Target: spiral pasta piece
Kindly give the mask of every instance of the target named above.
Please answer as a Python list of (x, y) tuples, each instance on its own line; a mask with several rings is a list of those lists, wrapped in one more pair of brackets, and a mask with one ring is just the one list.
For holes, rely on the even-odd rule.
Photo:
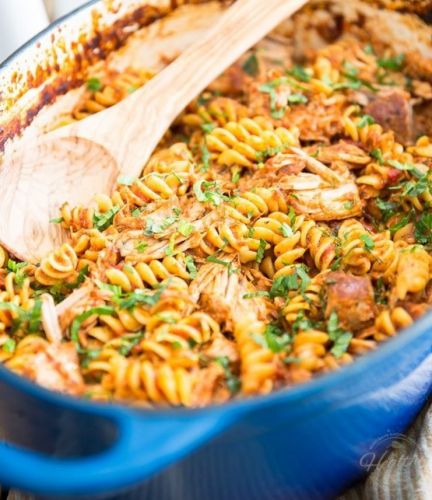
[(273, 383), (273, 378), (276, 372), (275, 357), (271, 350), (258, 343), (257, 340), (262, 339), (262, 335), (265, 329), (265, 324), (250, 318), (246, 318), (236, 323), (234, 330), (234, 335), (239, 346), (242, 380), (242, 393), (247, 394), (267, 393), (272, 390)]
[(270, 121), (263, 117), (257, 117), (253, 119), (249, 118), (240, 119), (238, 122), (229, 122), (223, 127), (217, 127), (208, 135), (206, 141), (209, 150), (216, 155), (218, 163), (222, 165), (237, 165), (245, 167), (252, 168), (258, 163), (260, 157), (260, 153), (269, 148), (276, 148), (282, 152), (291, 146), (298, 146), (298, 130), (291, 130), (281, 127), (275, 129)]
[(35, 276), (36, 279), (40, 284), (49, 286), (74, 277), (76, 275), (76, 271), (78, 260), (76, 253), (69, 244), (65, 243), (58, 249), (51, 253), (41, 261), (40, 266), (36, 269)]
[(249, 110), (234, 99), (223, 97), (217, 97), (202, 105), (196, 105), (192, 111), (193, 112), (185, 113), (181, 118), (181, 123), (187, 126), (199, 127), (204, 124), (214, 124), (222, 127), (230, 122), (236, 122), (249, 116)]
[(375, 340), (380, 341), (384, 340), (390, 336), (394, 336), (398, 330), (405, 328), (412, 324), (413, 320), (410, 314), (402, 307), (398, 307), (382, 311), (375, 320), (375, 331), (374, 336)]
[(104, 367), (101, 363), (98, 367), (102, 375), (101, 386), (107, 391), (113, 394), (115, 398), (126, 400), (145, 400), (152, 403), (191, 406), (193, 386), (196, 382), (197, 373), (183, 368), (173, 368), (167, 362), (157, 365), (144, 358), (127, 358), (118, 354), (111, 357)]
[(111, 268), (106, 270), (106, 275), (109, 283), (120, 286), (123, 291), (128, 292), (138, 288), (146, 288), (146, 286), (156, 287), (163, 281), (173, 276), (176, 276), (187, 281), (191, 279), (190, 275), (186, 267), (183, 254), (174, 256), (167, 256), (161, 260), (153, 260), (147, 263), (141, 262), (134, 265), (126, 264), (121, 268)]

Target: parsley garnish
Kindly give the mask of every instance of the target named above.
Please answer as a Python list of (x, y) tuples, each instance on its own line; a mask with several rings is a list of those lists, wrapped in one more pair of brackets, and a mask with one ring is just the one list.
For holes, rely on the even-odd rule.
[(141, 242), (137, 244), (135, 248), (139, 253), (143, 253), (146, 249), (148, 247), (148, 243), (142, 242)]
[(196, 278), (197, 274), (197, 269), (194, 260), (192, 256), (188, 255), (185, 259), (186, 268), (187, 268), (189, 275), (192, 279)]
[(263, 161), (268, 158), (272, 157), (279, 153), (286, 150), (287, 149), (287, 145), (283, 145), (271, 147), (266, 148), (261, 151), (256, 152), (255, 156), (257, 161)]
[(32, 309), (26, 310), (17, 305), (13, 303), (7, 302), (0, 302), (0, 310), (8, 310), (14, 313), (15, 317), (12, 321), (11, 329), (11, 333), (15, 333), (22, 325), (23, 323), (27, 323), (27, 329), (29, 333), (35, 333), (40, 330), (41, 318), (41, 312), (42, 304), (41, 300), (37, 299)]
[(299, 65), (295, 64), (291, 69), (287, 70), (287, 74), (288, 74), (298, 80), (306, 83), (310, 81), (310, 76), (305, 69), (305, 68)]
[(111, 306), (100, 306), (98, 307), (94, 307), (76, 316), (72, 323), (70, 333), (71, 339), (76, 345), (80, 346), (78, 334), (81, 326), (87, 319), (94, 315), (107, 315), (111, 316), (115, 314), (115, 309)]
[(178, 231), (186, 238), (190, 236), (194, 230), (194, 226), (189, 222), (185, 220), (181, 220), (179, 223), (178, 227)]
[(121, 185), (125, 185), (129, 186), (133, 184), (137, 179), (135, 177), (129, 176), (122, 176), (118, 178), (117, 183)]
[(308, 102), (308, 100), (306, 96), (300, 93), (295, 93), (288, 96), (287, 101), (288, 103), (293, 104), (304, 104)]
[[(201, 124), (201, 127), (204, 132), (205, 133), (207, 134), (212, 132), (216, 127), (213, 123), (203, 123), (205, 124)], [(204, 156), (204, 152), (202, 150), (203, 154)]]
[(16, 348), (16, 342), (14, 339), (10, 338), (9, 337), (3, 345), (2, 344), (2, 349), (6, 352), (11, 354), (14, 353), (14, 352)]
[(210, 202), (215, 206), (219, 206), (224, 201), (228, 201), (231, 199), (229, 197), (221, 193), (219, 183), (216, 181), (211, 181), (199, 180), (194, 183), (193, 188), (194, 193), (198, 201), (203, 202)]
[(367, 114), (364, 114), (358, 123), (357, 126), (359, 128), (363, 128), (367, 125), (371, 125), (375, 123), (375, 121), (373, 117)]
[(8, 271), (15, 273), (15, 277), (14, 278), (15, 282), (18, 286), (22, 286), (24, 283), (25, 279), (27, 275), (24, 269), (28, 264), (27, 262), (18, 262), (11, 259), (8, 259), (7, 266)]
[(385, 222), (393, 215), (396, 208), (397, 208), (397, 204), (393, 202), (389, 201), (385, 201), (379, 198), (376, 199), (376, 204), (379, 209), (380, 209), (383, 219), (384, 223)]
[(432, 212), (424, 212), (420, 217), (415, 224), (415, 232), (414, 230), (416, 241), (424, 245), (432, 245)]
[(289, 291), (294, 290), (300, 290), (302, 295), (311, 281), (309, 276), (302, 265), (295, 266), (295, 273), (285, 276), (281, 276), (277, 278), (273, 281), (272, 286), (269, 293), (270, 298), (281, 297), (286, 297)]
[(385, 161), (381, 150), (377, 148), (374, 148), (370, 153), (371, 156), (377, 160), (380, 165), (383, 165)]
[(173, 210), (173, 215), (165, 217), (163, 220), (158, 222), (153, 219), (149, 217), (146, 222), (146, 227), (143, 233), (147, 236), (151, 236), (163, 232), (176, 222), (178, 221), (179, 217), (179, 210), (175, 208)]
[(103, 231), (109, 227), (113, 222), (115, 214), (119, 212), (120, 208), (117, 206), (112, 207), (112, 208), (101, 214), (96, 212), (93, 216), (93, 221), (94, 227), (100, 231)]
[(259, 71), (259, 67), (258, 60), (255, 53), (252, 53), (246, 60), (242, 65), (242, 69), (249, 75), (253, 77), (257, 75)]
[(210, 153), (207, 146), (206, 142), (200, 146), (201, 153), (201, 161), (202, 159), (201, 171), (204, 173), (208, 171), (210, 167)]
[(327, 329), (329, 337), (333, 342), (333, 346), (330, 351), (334, 356), (338, 358), (342, 356), (347, 350), (349, 345), (352, 338), (352, 333), (346, 331), (339, 326), (339, 320), (336, 311), (332, 311), (328, 320), (327, 325)]
[(262, 239), (260, 239), (259, 244), (256, 255), (256, 261), (257, 263), (261, 263), (264, 257), (265, 250), (267, 245), (266, 241)]
[(123, 296), (119, 297), (114, 296), (114, 299), (117, 303), (121, 309), (125, 309), (130, 310), (134, 309), (136, 306), (141, 305), (153, 306), (157, 304), (160, 299), (161, 295), (168, 285), (168, 282), (161, 286), (160, 286), (158, 290), (151, 294), (141, 289), (138, 289)]
[(227, 387), (231, 394), (235, 394), (239, 391), (241, 387), (241, 383), (238, 377), (231, 371), (229, 358), (226, 356), (222, 356), (217, 358), (216, 357), (216, 362), (223, 368), (225, 376)]
[(285, 223), (282, 223), (280, 227), (281, 232), (284, 237), (288, 238), (294, 235), (292, 228), (287, 224)]
[(86, 85), (88, 90), (92, 91), (93, 92), (99, 91), (102, 87), (102, 83), (98, 78), (94, 77), (93, 77), (89, 79), (88, 78)]
[(144, 337), (144, 332), (138, 332), (138, 333), (126, 336), (124, 336), (121, 340), (121, 344), (118, 351), (121, 355), (126, 356), (128, 356), (132, 350)]
[(277, 79), (270, 82), (265, 83), (260, 86), (258, 91), (269, 94), (270, 102), (270, 106), (271, 116), (276, 119), (282, 118), (286, 111), (286, 107), (278, 108), (276, 106), (277, 95), (275, 89), (283, 80), (281, 79)]
[(393, 71), (398, 71), (402, 69), (404, 65), (405, 61), (405, 56), (406, 55), (402, 54), (395, 55), (397, 56), (386, 58), (378, 58), (377, 61), (378, 64), (381, 68)]
[(53, 218), (49, 220), (50, 223), (54, 223), (59, 224), (63, 222), (64, 220), (64, 218), (62, 217), (56, 217), (58, 218)]
[(267, 325), (263, 335), (266, 345), (272, 352), (277, 353), (284, 351), (288, 345), (292, 342), (291, 336), (277, 325), (273, 323)]
[(375, 248), (375, 244), (373, 240), (370, 235), (366, 234), (362, 234), (361, 236), (360, 234), (360, 239), (363, 243), (365, 249), (369, 252)]

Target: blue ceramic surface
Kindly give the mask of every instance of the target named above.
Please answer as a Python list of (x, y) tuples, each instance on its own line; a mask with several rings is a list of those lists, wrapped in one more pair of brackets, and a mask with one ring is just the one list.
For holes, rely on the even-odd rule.
[(0, 367), (0, 426), (4, 438), (0, 445), (0, 483), (51, 498), (87, 496), (102, 498), (133, 498), (145, 500), (256, 500), (321, 499), (332, 498), (364, 474), (372, 459), (377, 460), (395, 433), (403, 432), (419, 411), (432, 392), (432, 315), (429, 314), (375, 352), (336, 372), (299, 386), (266, 396), (198, 410), (136, 410), (115, 405), (104, 405), (76, 399), (50, 392)]

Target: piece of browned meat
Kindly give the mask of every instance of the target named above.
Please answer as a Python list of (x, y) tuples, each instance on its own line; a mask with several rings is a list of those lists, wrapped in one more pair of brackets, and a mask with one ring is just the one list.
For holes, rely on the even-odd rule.
[(376, 308), (374, 298), (373, 288), (369, 277), (364, 277), (354, 276), (341, 271), (336, 271), (328, 274), (325, 279), (325, 283), (327, 287), (327, 304), (325, 314), (327, 319), (334, 310), (338, 316), (340, 326), (350, 331), (354, 332), (367, 326), (373, 319), (376, 313)]
[(365, 108), (365, 113), (373, 117), (375, 121), (381, 125), (386, 130), (394, 130), (396, 139), (404, 144), (410, 143), (413, 138), (413, 112), (409, 94), (401, 89), (386, 89), (380, 91), (376, 96), (372, 96), (371, 100)]

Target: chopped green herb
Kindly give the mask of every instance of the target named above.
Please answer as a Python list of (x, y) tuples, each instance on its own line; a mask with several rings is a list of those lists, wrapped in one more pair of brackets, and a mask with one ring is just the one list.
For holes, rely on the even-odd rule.
[(144, 337), (144, 332), (138, 332), (138, 333), (130, 335), (124, 336), (121, 340), (121, 344), (118, 351), (121, 355), (126, 356), (128, 356), (131, 352), (134, 347), (139, 344), (139, 343)]
[(224, 201), (228, 201), (231, 199), (229, 197), (221, 193), (218, 181), (211, 181), (199, 180), (194, 183), (193, 188), (194, 193), (198, 201), (203, 202), (210, 202), (215, 206), (219, 206)]
[(272, 352), (277, 353), (284, 351), (288, 345), (292, 342), (291, 336), (277, 325), (273, 323), (267, 325), (263, 335), (267, 346)]
[(202, 130), (207, 134), (212, 132), (216, 127), (217, 126), (212, 123), (205, 123), (201, 125)]
[(285, 276), (281, 276), (277, 278), (273, 281), (271, 289), (269, 293), (270, 298), (281, 297), (286, 297), (289, 291), (294, 290), (300, 290), (303, 294), (310, 282), (310, 278), (302, 265), (295, 266), (295, 273)]
[(305, 317), (304, 312), (302, 311), (298, 313), (296, 318), (292, 326), (292, 329), (294, 333), (296, 333), (300, 331), (306, 331), (311, 329), (315, 326), (311, 320)]
[(385, 222), (394, 214), (394, 212), (397, 208), (397, 204), (393, 202), (389, 201), (385, 201), (379, 198), (376, 199), (376, 204), (379, 209), (380, 209), (384, 223)]
[(258, 75), (259, 69), (259, 65), (257, 57), (255, 52), (253, 52), (246, 60), (242, 65), (242, 69), (249, 75), (253, 77)]
[(270, 106), (271, 116), (276, 119), (282, 118), (286, 111), (286, 107), (276, 107), (277, 101), (277, 96), (275, 88), (277, 86), (281, 83), (282, 79), (277, 79), (270, 82), (260, 85), (259, 91), (268, 94), (270, 99)]
[(373, 117), (367, 114), (364, 114), (358, 123), (357, 126), (359, 128), (363, 128), (367, 125), (371, 125), (375, 123), (375, 121)]
[(197, 274), (197, 269), (194, 260), (192, 256), (188, 255), (185, 259), (185, 264), (188, 271), (189, 275), (192, 279), (196, 278)]
[(256, 292), (252, 292), (244, 294), (242, 298), (246, 299), (250, 299), (258, 297), (270, 297), (269, 292), (265, 291), (254, 291)]
[(284, 151), (288, 148), (288, 145), (284, 144), (282, 145), (273, 147), (269, 147), (255, 153), (255, 154), (257, 161), (263, 161), (280, 153)]
[(343, 66), (343, 73), (344, 75), (352, 78), (356, 78), (358, 76), (359, 70), (349, 61), (344, 61)]
[(288, 103), (293, 104), (304, 104), (308, 102), (308, 100), (306, 96), (300, 93), (295, 93), (288, 96), (287, 101)]
[(80, 363), (83, 368), (88, 368), (90, 362), (96, 359), (97, 359), (101, 352), (101, 349), (90, 349), (79, 346), (78, 351), (80, 358)]
[(86, 85), (88, 90), (92, 91), (93, 92), (99, 91), (102, 87), (102, 82), (97, 78), (95, 77), (93, 77), (88, 79)]
[(129, 176), (122, 176), (118, 178), (117, 183), (121, 185), (125, 185), (129, 186), (133, 184), (137, 179), (135, 177)]
[(280, 227), (281, 232), (284, 237), (288, 238), (292, 236), (293, 236), (294, 233), (292, 229), (288, 224), (284, 223), (282, 223)]
[(367, 233), (360, 235), (360, 240), (364, 241), (363, 242), (364, 248), (369, 252), (375, 248), (375, 244), (373, 240)]
[(15, 316), (12, 322), (11, 329), (11, 333), (15, 333), (25, 323), (27, 323), (27, 329), (29, 333), (35, 333), (40, 330), (41, 322), (41, 313), (42, 303), (40, 299), (36, 299), (33, 308), (29, 310), (26, 310), (15, 304), (10, 302), (0, 302), (0, 310), (8, 310), (12, 312)]
[(231, 183), (236, 184), (239, 182), (241, 175), (241, 169), (239, 168), (233, 168), (232, 171)]
[(16, 348), (16, 342), (14, 339), (10, 338), (8, 338), (4, 344), (2, 346), (3, 350), (6, 352), (11, 354), (14, 353), (14, 352)]
[(79, 339), (78, 334), (82, 324), (89, 318), (94, 315), (106, 315), (111, 316), (115, 314), (115, 309), (111, 306), (100, 306), (98, 307), (94, 307), (76, 316), (72, 323), (70, 331), (71, 340), (79, 346)]
[(152, 294), (142, 289), (137, 289), (127, 294), (123, 297), (114, 297), (120, 308), (130, 310), (134, 309), (136, 306), (141, 305), (153, 306), (158, 303), (163, 292), (166, 288), (168, 286), (168, 282), (161, 286)]
[(377, 148), (374, 148), (370, 153), (371, 156), (377, 160), (380, 165), (383, 165), (385, 161), (381, 150)]
[(353, 205), (353, 201), (346, 201), (348, 202), (344, 202), (343, 206), (345, 210), (350, 210), (352, 209), (354, 204)]
[(374, 294), (375, 302), (378, 304), (387, 305), (388, 301), (386, 295), (386, 291), (384, 281), (382, 277), (380, 277), (377, 281), (374, 290)]
[(222, 356), (217, 358), (216, 357), (216, 362), (223, 368), (225, 376), (227, 387), (231, 394), (235, 394), (239, 391), (241, 387), (241, 383), (239, 379), (231, 370), (229, 358), (226, 356)]
[(181, 220), (179, 223), (178, 227), (178, 231), (185, 237), (187, 238), (191, 235), (194, 230), (194, 226), (189, 222), (185, 220)]
[(106, 290), (110, 291), (113, 295), (113, 296), (117, 298), (121, 297), (122, 293), (122, 288), (118, 285), (114, 285), (106, 283), (99, 281), (97, 281), (97, 286), (102, 290)]
[(7, 266), (7, 270), (11, 272), (15, 273), (14, 281), (18, 286), (22, 286), (24, 283), (25, 279), (27, 275), (24, 269), (29, 264), (26, 262), (19, 262), (15, 261), (12, 259), (8, 259)]
[(135, 248), (139, 253), (143, 253), (146, 249), (148, 247), (148, 243), (142, 242), (141, 242), (137, 244)]
[(432, 212), (424, 212), (415, 223), (415, 229), (414, 233), (417, 242), (424, 245), (432, 245)]
[(200, 146), (201, 153), (201, 160), (202, 162), (200, 171), (204, 173), (208, 171), (210, 167), (210, 153), (207, 146), (206, 142)]
[(399, 230), (406, 226), (410, 221), (412, 216), (411, 213), (407, 213), (396, 223), (390, 227), (390, 231), (392, 235)]
[(327, 330), (329, 337), (333, 342), (333, 346), (330, 352), (337, 358), (341, 357), (347, 350), (349, 345), (352, 338), (352, 333), (346, 331), (339, 326), (339, 319), (336, 311), (332, 311), (328, 320), (327, 325)]
[(59, 224), (63, 222), (64, 220), (64, 218), (62, 217), (56, 217), (58, 218), (53, 218), (49, 220), (50, 223), (54, 223)]
[(94, 227), (100, 231), (103, 231), (109, 227), (113, 222), (115, 214), (119, 212), (120, 208), (117, 206), (112, 207), (112, 208), (101, 214), (96, 212), (93, 216), (93, 221)]
[(261, 239), (260, 238), (259, 245), (259, 246), (256, 253), (256, 259), (255, 259), (257, 263), (261, 263), (263, 259), (267, 244), (265, 240)]
[(288, 74), (298, 80), (306, 83), (310, 81), (310, 76), (306, 70), (305, 69), (305, 68), (299, 65), (295, 64), (291, 69), (287, 70), (287, 74)]
[(380, 67), (387, 70), (395, 71), (399, 71), (403, 68), (405, 61), (405, 56), (406, 55), (402, 54), (395, 55), (397, 56), (386, 58), (378, 58), (377, 62)]
[(363, 47), (364, 52), (369, 55), (374, 55), (375, 53), (373, 46), (369, 43)]
[(175, 350), (181, 350), (183, 346), (182, 346), (181, 342), (177, 341), (175, 341), (171, 343), (172, 348)]
[(146, 227), (143, 233), (147, 236), (151, 236), (155, 234), (162, 233), (176, 222), (177, 222), (179, 218), (179, 214), (178, 209), (173, 208), (173, 215), (165, 217), (162, 221), (156, 221), (152, 218), (149, 217), (146, 222)]
[(139, 208), (135, 208), (135, 209), (131, 211), (131, 215), (134, 217), (139, 217), (140, 213), (141, 215), (141, 210)]

